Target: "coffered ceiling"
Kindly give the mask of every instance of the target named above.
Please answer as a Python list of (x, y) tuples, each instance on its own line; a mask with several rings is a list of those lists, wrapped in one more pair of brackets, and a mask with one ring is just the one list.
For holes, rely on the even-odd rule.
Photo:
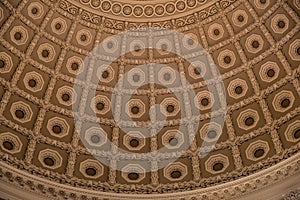
[[(299, 75), (300, 53), (300, 1), (296, 0), (130, 0), (122, 1), (100, 0), (1, 0), (0, 5), (0, 162), (1, 179), (5, 182), (13, 182), (17, 186), (51, 198), (90, 199), (122, 199), (122, 194), (132, 194), (137, 198), (147, 194), (164, 194), (167, 200), (169, 194), (207, 189), (251, 176), (277, 166), (299, 154), (300, 128), (300, 80)], [(141, 125), (148, 125), (151, 121), (149, 112), (154, 104), (161, 104), (156, 114), (166, 116), (166, 124), (156, 135), (144, 132), (130, 134), (119, 127), (114, 118), (115, 105), (111, 105), (113, 90), (121, 76), (140, 64), (146, 64), (150, 61), (167, 65), (167, 69), (156, 72), (158, 84), (147, 84), (139, 87), (130, 99), (119, 111)], [(139, 47), (113, 61), (105, 71), (97, 70), (88, 73), (83, 64), (84, 60), (95, 47), (106, 41), (105, 54), (114, 54), (123, 44), (109, 38), (123, 31), (147, 27), (165, 28), (175, 30), (189, 36), (192, 40), (177, 41), (151, 36), (152, 47), (159, 46), (162, 50), (147, 48), (142, 36), (129, 38), (125, 45)], [(214, 124), (212, 130), (208, 131), (211, 118), (223, 117), (212, 115), (212, 107), (220, 101), (218, 95), (210, 93), (204, 75), (210, 72), (208, 67), (212, 62), (217, 66), (224, 84), (227, 105), (224, 127)], [(179, 158), (167, 166), (153, 170), (182, 151), (180, 147), (189, 141), (190, 126), (184, 126), (182, 119), (189, 119), (182, 108), (185, 104), (192, 105), (202, 114), (193, 116), (199, 119), (199, 124), (194, 126), (196, 134), (191, 144)], [(153, 152), (166, 147), (157, 160), (148, 160), (151, 172), (137, 164), (146, 158), (122, 158), (106, 157), (118, 153), (116, 148), (139, 154)], [(193, 196), (185, 195), (180, 199), (230, 199), (241, 193), (240, 189), (223, 189)], [(188, 55), (192, 56), (194, 41), (198, 43), (209, 53), (203, 55), (200, 63), (190, 63), (172, 52), (179, 46)], [(195, 92), (195, 98), (187, 97), (186, 102), (180, 102), (177, 97), (184, 98), (184, 92), (173, 93), (161, 85), (166, 85), (174, 91), (183, 84), (177, 72), (184, 76)], [(124, 88), (142, 83), (150, 77), (150, 71), (140, 70), (124, 79)], [(77, 77), (82, 82), (90, 78), (100, 80), (92, 84), (96, 91), (93, 97), (74, 89)], [(73, 107), (75, 103), (88, 113), (95, 112), (97, 117), (87, 116), (80, 129), (75, 127)], [(51, 185), (63, 184), (74, 189), (84, 189), (84, 193), (71, 192), (66, 189), (55, 189)], [(48, 181), (47, 186), (26, 178), (25, 174)], [(106, 158), (108, 165), (101, 162), (92, 155), (96, 152)], [(252, 192), (260, 183), (253, 182), (247, 188)], [(21, 171), (24, 176), (12, 174), (11, 169)], [(212, 149), (199, 147), (216, 142)], [(290, 161), (291, 174), (297, 172)], [(272, 178), (266, 178), (267, 185), (272, 183)], [(123, 164), (126, 159), (134, 164)], [(97, 191), (109, 195), (102, 197)], [(143, 139), (144, 134), (152, 135)], [(202, 158), (199, 154), (207, 152)]]

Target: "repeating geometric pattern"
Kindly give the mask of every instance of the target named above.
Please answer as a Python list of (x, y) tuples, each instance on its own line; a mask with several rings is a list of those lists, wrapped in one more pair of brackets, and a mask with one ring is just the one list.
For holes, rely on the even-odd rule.
[[(293, 155), (299, 150), (300, 127), (300, 31), (300, 6), (298, 1), (246, 0), (225, 1), (209, 11), (207, 1), (183, 0), (155, 5), (149, 2), (149, 6), (138, 0), (136, 7), (120, 2), (88, 0), (72, 1), (55, 0), (29, 1), (25, 0), (11, 1), (0, 1), (0, 160), (24, 170), (33, 170), (43, 177), (50, 175), (58, 182), (75, 183), (84, 188), (90, 188), (90, 182), (98, 189), (104, 191), (134, 193), (163, 193), (207, 187), (226, 181), (234, 180), (269, 167)], [(181, 109), (182, 104), (163, 86), (151, 84), (140, 87), (121, 111), (140, 124), (144, 125), (150, 122), (149, 111), (151, 106), (157, 103), (162, 106), (156, 111), (166, 116), (167, 123), (159, 132), (146, 139), (141, 139), (138, 132), (129, 134), (119, 128), (113, 118), (113, 109), (110, 103), (113, 89), (120, 77), (137, 65), (145, 64), (149, 61), (169, 65), (165, 69), (157, 72), (158, 81), (175, 89), (182, 84), (174, 71), (179, 71), (191, 83), (196, 95), (195, 99), (190, 98), (188, 103), (196, 106), (200, 111), (200, 123), (194, 140), (186, 153), (169, 166), (156, 171), (146, 172), (140, 165), (124, 166), (121, 159), (110, 160), (112, 166), (119, 165), (128, 172), (115, 170), (98, 162), (84, 146), (88, 145), (92, 148), (100, 147), (103, 155), (118, 154), (117, 150), (108, 144), (108, 140), (118, 147), (131, 152), (144, 153), (167, 147), (164, 155), (149, 164), (153, 169), (162, 164), (188, 139), (189, 130), (177, 130), (180, 123)], [(86, 75), (82, 64), (83, 60), (94, 47), (103, 41), (106, 56), (119, 50), (118, 41), (106, 39), (120, 31), (145, 26), (170, 28), (182, 32), (197, 41), (207, 50), (218, 67), (225, 85), (227, 102), (227, 112), (223, 129), (217, 125), (205, 136), (213, 104), (219, 101), (215, 95), (209, 93), (207, 83), (202, 79), (212, 61), (204, 56), (199, 63), (192, 64), (169, 52), (177, 48), (185, 49), (186, 56), (193, 54), (193, 40), (186, 39), (181, 43), (153, 37), (152, 44), (162, 50), (145, 49), (146, 44), (143, 38), (128, 38), (128, 48), (132, 51), (113, 62), (105, 71), (95, 71)], [(82, 80), (77, 83), (83, 86), (87, 77), (95, 76), (100, 81), (92, 86), (96, 89), (96, 95), (90, 101), (80, 105), (88, 112), (95, 112), (98, 116), (86, 116), (86, 124), (81, 124), (82, 130), (88, 127), (96, 127), (98, 123), (105, 132), (92, 128), (84, 133), (86, 141), (81, 141), (78, 133), (74, 127), (72, 104), (92, 95), (73, 91), (74, 80), (76, 76)], [(148, 78), (149, 71), (135, 70), (124, 81), (124, 87), (142, 85)], [(196, 149), (204, 143), (214, 141), (220, 135), (219, 139), (211, 151), (201, 159), (198, 155), (210, 150), (205, 148), (200, 152)], [(108, 13), (107, 19), (97, 15), (96, 8)], [(120, 16), (131, 16), (142, 21), (131, 21)], [(196, 15), (188, 15), (183, 13), (193, 9)], [(155, 20), (150, 23), (142, 22), (148, 20), (155, 16)], [(174, 20), (167, 19), (169, 15), (177, 16)], [(148, 132), (156, 132), (155, 128)], [(118, 16), (120, 20), (112, 18)]]

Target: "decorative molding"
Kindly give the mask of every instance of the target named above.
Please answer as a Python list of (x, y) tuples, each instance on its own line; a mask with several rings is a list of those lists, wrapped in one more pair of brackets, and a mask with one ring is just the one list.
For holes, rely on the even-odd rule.
[[(101, 197), (101, 199), (107, 198), (111, 200), (134, 199), (158, 199), (170, 200), (175, 198), (177, 199), (192, 200), (196, 198), (206, 198), (211, 199), (215, 198), (232, 199), (238, 199), (251, 194), (255, 196), (256, 191), (259, 193), (264, 189), (293, 179), (299, 180), (300, 175), (298, 170), (300, 166), (300, 154), (295, 155), (281, 162), (276, 165), (249, 176), (233, 181), (226, 182), (220, 185), (183, 192), (158, 194), (121, 194), (89, 190), (83, 189), (79, 187), (75, 188), (67, 185), (53, 182), (14, 168), (2, 161), (0, 163), (0, 175), (1, 182), (5, 187), (16, 188), (14, 191), (20, 191), (21, 187), (23, 191), (19, 193), (19, 196), (25, 193), (29, 200), (34, 195), (38, 195), (42, 196), (46, 199), (51, 199), (70, 198), (77, 197), (86, 198)], [(286, 191), (273, 191), (275, 196)], [(4, 187), (0, 186), (0, 191), (3, 191)], [(31, 193), (35, 190), (35, 194)], [(18, 196), (17, 192), (14, 196)]]
[[(133, 21), (141, 19), (142, 14), (138, 14), (135, 18), (128, 18), (117, 20), (110, 19), (109, 15), (100, 16), (82, 6), (76, 6), (75, 1), (56, 1), (42, 0), (40, 4), (44, 10), (39, 18), (35, 20), (20, 11), (31, 3), (23, 0), (15, 9), (8, 0), (2, 3), (9, 10), (11, 14), (1, 28), (1, 36), (18, 20), (25, 24), (26, 30), (32, 30), (36, 33), (25, 52), (18, 49), (4, 38), (0, 36), (0, 42), (7, 53), (1, 51), (0, 55), (11, 56), (11, 63), (8, 59), (7, 64), (17, 68), (10, 81), (8, 75), (1, 76), (0, 83), (6, 90), (0, 102), (1, 123), (27, 137), (29, 142), (25, 158), (26, 164), (9, 154), (0, 153), (3, 162), (9, 162), (11, 167), (16, 167), (45, 179), (51, 179), (54, 185), (60, 182), (80, 188), (93, 189), (106, 192), (112, 196), (118, 193), (135, 193), (144, 194), (153, 192), (167, 194), (166, 198), (175, 191), (184, 191), (188, 198), (195, 199), (202, 196), (200, 192), (194, 196), (189, 196), (194, 190), (213, 187), (218, 183), (222, 187), (222, 182), (237, 181), (250, 174), (257, 173), (266, 168), (277, 165), (300, 150), (296, 140), (288, 140), (294, 144), (288, 149), (283, 149), (283, 144), (279, 137), (279, 127), (300, 114), (300, 109), (296, 108), (276, 119), (272, 119), (271, 113), (265, 100), (271, 93), (275, 93), (283, 86), (293, 82), (296, 90), (297, 88), (299, 67), (294, 70), (289, 58), (297, 62), (299, 42), (294, 39), (299, 30), (299, 20), (297, 14), (287, 2), (279, 0), (258, 18), (256, 13), (257, 9), (246, 0), (213, 0), (202, 6), (193, 8), (198, 10), (192, 14), (181, 12), (182, 16), (175, 13), (169, 6), (169, 10), (173, 19), (167, 20), (163, 17), (157, 17), (155, 23), (149, 18), (143, 23)], [(100, 43), (102, 38), (122, 30), (145, 27), (165, 27), (179, 30), (191, 35), (193, 30), (197, 38), (210, 53), (224, 49), (233, 43), (229, 65), (220, 64), (227, 72), (221, 74), (224, 80), (247, 71), (249, 81), (257, 94), (235, 102), (227, 107), (229, 114), (226, 123), (230, 138), (224, 142), (218, 142), (213, 150), (221, 150), (227, 148), (232, 148), (235, 170), (229, 173), (213, 176), (209, 178), (200, 177), (200, 173), (195, 175), (197, 182), (193, 181), (164, 184), (160, 182), (158, 172), (151, 172), (151, 185), (129, 185), (116, 183), (116, 171), (112, 170), (109, 173), (109, 182), (113, 185), (76, 178), (74, 174), (77, 156), (88, 153), (88, 151), (78, 144), (78, 134), (73, 134), (71, 143), (66, 142), (59, 138), (53, 139), (40, 134), (40, 129), (45, 116), (48, 111), (60, 114), (64, 117), (73, 117), (70, 109), (49, 102), (50, 98), (55, 95), (55, 87), (58, 79), (73, 84), (74, 78), (59, 72), (65, 65), (64, 61), (70, 51), (84, 56), (89, 53), (86, 48), (73, 42), (73, 37), (76, 41), (77, 28), (79, 24), (92, 32), (96, 31), (94, 43), (90, 42), (94, 46)], [(267, 158), (256, 164), (249, 166), (243, 166), (239, 145), (256, 137), (265, 134), (270, 134), (277, 154), (271, 158)], [(60, 174), (35, 166), (32, 161), (36, 148), (40, 143), (58, 148), (67, 151), (70, 156), (67, 161), (67, 174)], [(246, 133), (242, 136), (236, 135), (232, 122), (232, 113), (254, 102), (259, 102), (264, 115), (259, 117), (265, 118), (267, 122), (263, 127)], [(40, 109), (33, 130), (29, 130), (21, 123), (13, 122), (3, 114), (15, 94), (31, 102)], [(267, 89), (261, 89), (256, 79), (254, 71), (255, 65), (275, 53), (288, 75), (274, 83), (270, 84)], [(31, 65), (35, 68), (44, 72), (51, 78), (44, 98), (40, 99), (18, 87), (17, 83), (27, 65)], [(272, 37), (273, 32), (268, 32), (265, 22), (280, 8), (286, 9), (297, 25), (276, 42)], [(248, 60), (240, 44), (242, 38), (253, 30), (262, 30), (271, 46), (252, 59)], [(62, 50), (57, 52), (57, 63), (43, 63), (32, 57), (41, 38), (51, 42), (43, 44), (57, 44), (53, 48)], [(235, 34), (230, 23), (230, 13), (241, 5), (248, 9), (254, 22)], [(231, 36), (214, 45), (208, 45), (207, 40), (209, 36), (203, 32), (204, 27), (220, 17), (224, 23), (223, 29)], [(98, 118), (87, 116), (86, 122), (96, 122), (102, 125), (113, 127), (112, 138), (114, 144), (119, 146), (119, 131), (112, 119), (108, 119), (106, 114), (110, 109), (110, 101), (105, 95), (102, 99), (93, 99), (100, 102), (104, 99), (102, 116)], [(52, 33), (48, 33), (44, 28), (51, 23), (54, 12), (72, 23), (65, 40)], [(122, 57), (118, 63), (118, 69), (111, 72), (108, 80), (112, 81), (114, 77), (122, 76), (128, 65), (144, 64), (148, 59)], [(216, 186), (217, 193), (210, 191), (202, 197), (214, 199), (219, 198), (234, 198), (248, 192), (249, 185), (245, 187), (236, 185), (237, 188), (242, 188), (244, 192), (239, 193), (239, 189), (232, 188), (225, 193)], [(136, 94), (149, 96), (150, 104), (154, 106), (157, 96), (171, 93), (166, 89), (158, 89), (151, 85), (149, 89), (136, 90)], [(166, 52), (159, 55), (164, 58), (155, 58), (154, 53), (150, 49), (149, 53), (149, 61), (154, 62), (172, 64), (176, 62), (177, 58)], [(73, 199), (73, 195), (67, 190), (61, 192), (58, 186), (55, 190), (46, 192), (50, 199), (66, 196)], [(153, 136), (151, 140), (150, 149), (156, 151), (158, 146), (158, 136)], [(111, 85), (101, 87), (91, 84), (90, 87), (95, 87), (102, 92), (108, 93), (112, 91)], [(166, 126), (174, 127), (182, 122), (178, 119), (167, 121)], [(175, 66), (180, 68), (182, 76), (187, 74), (184, 63), (180, 62)], [(207, 82), (201, 80), (192, 85), (194, 89), (202, 88)], [(194, 174), (199, 172), (197, 159), (193, 159), (192, 165)], [(105, 46), (109, 52), (116, 52), (118, 44), (113, 42), (113, 48), (108, 48), (109, 40)], [(210, 113), (197, 116), (201, 121), (210, 119)], [(76, 195), (84, 198), (91, 197), (87, 189), (82, 195), (79, 191)], [(185, 38), (183, 44), (185, 48), (192, 50), (192, 45), (188, 45), (189, 40)], [(240, 57), (243, 63), (233, 69), (230, 69), (236, 62)], [(24, 187), (33, 187), (43, 193), (37, 186), (23, 182)], [(163, 159), (173, 156), (172, 153), (167, 153), (158, 158)], [(168, 47), (177, 48), (178, 41), (172, 42)], [(286, 45), (290, 50), (290, 55), (286, 55), (283, 51)], [(133, 7), (131, 14), (135, 10), (141, 13), (140, 6)], [(182, 119), (183, 124), (188, 120), (194, 121), (189, 116)], [(110, 152), (101, 151), (100, 153), (106, 156), (111, 156)], [(189, 152), (184, 155), (196, 158), (193, 152)], [(112, 160), (112, 166), (119, 164), (116, 160)], [(5, 69), (5, 73), (11, 73), (4, 66), (0, 71)], [(154, 170), (157, 163), (153, 161), (151, 164)], [(97, 0), (84, 0), (94, 4)], [(80, 86), (85, 87), (85, 82), (79, 82)], [(95, 108), (95, 102), (92, 102), (90, 107)], [(193, 144), (193, 151), (197, 148), (197, 144)], [(53, 70), (49, 68), (50, 64), (55, 66)], [(15, 62), (16, 58), (20, 58), (20, 63)], [(112, 148), (111, 152), (116, 153), (116, 148)], [(223, 62), (225, 57), (221, 56), (220, 62)], [(155, 133), (156, 129), (151, 129), (151, 134)], [(129, 13), (128, 8), (121, 11)], [(250, 183), (260, 187), (259, 183)], [(107, 58), (101, 54), (100, 59)], [(182, 4), (178, 6), (184, 11)], [(116, 66), (110, 66), (113, 71)], [(189, 126), (188, 134), (192, 132)], [(172, 198), (178, 198), (175, 193)], [(171, 5), (178, 5), (172, 1)], [(206, 84), (213, 84), (212, 80)], [(192, 2), (179, 0), (185, 3)], [(267, 177), (266, 182), (271, 182)], [(143, 3), (149, 4), (149, 0)], [(85, 99), (85, 93), (81, 98)], [(293, 40), (297, 42), (290, 44)], [(35, 24), (41, 21), (40, 25)], [(186, 56), (196, 56), (191, 54)], [(185, 98), (188, 103), (189, 98)], [(235, 193), (232, 197), (230, 193)]]
[(284, 197), (280, 200), (296, 200), (300, 199), (300, 189), (296, 189), (298, 190), (293, 190), (288, 193), (289, 194), (284, 195)]

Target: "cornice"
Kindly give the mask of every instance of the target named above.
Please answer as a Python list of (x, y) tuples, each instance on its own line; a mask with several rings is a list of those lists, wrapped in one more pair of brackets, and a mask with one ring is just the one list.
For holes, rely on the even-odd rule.
[[(73, 187), (53, 182), (40, 178), (28, 173), (14, 168), (6, 163), (0, 162), (0, 166), (1, 174), (0, 172), (1, 188), (17, 188), (15, 191), (22, 191), (19, 195), (23, 192), (29, 197), (33, 195), (32, 191), (39, 195), (50, 199), (77, 198), (79, 197), (83, 199), (108, 199), (112, 200), (116, 199), (120, 200), (125, 199), (157, 199), (170, 200), (175, 198), (180, 199), (191, 200), (196, 198), (205, 199), (250, 199), (248, 198), (242, 198), (258, 192), (262, 193), (265, 188), (273, 186), (282, 182), (288, 182), (280, 188), (285, 188), (289, 183), (295, 185), (294, 186), (300, 187), (297, 183), (295, 184), (295, 180), (299, 180), (300, 176), (299, 170), (300, 164), (300, 154), (297, 154), (276, 165), (257, 173), (244, 178), (211, 187), (190, 191), (166, 194), (138, 194), (134, 195), (130, 194), (121, 194), (95, 191)], [(278, 195), (283, 196), (282, 194), (287, 193), (287, 191), (279, 190), (275, 190), (273, 195), (278, 197)], [(2, 194), (4, 189), (1, 189)]]

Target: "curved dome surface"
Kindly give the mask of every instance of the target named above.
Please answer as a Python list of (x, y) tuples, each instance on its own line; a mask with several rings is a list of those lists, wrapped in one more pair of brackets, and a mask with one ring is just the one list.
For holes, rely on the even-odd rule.
[[(0, 192), (3, 196), (30, 199), (189, 199), (254, 199), (255, 194), (265, 198), (282, 197), (291, 188), (299, 188), (300, 140), (300, 76), (299, 72), (300, 56), (300, 2), (296, 0), (148, 0), (2, 0), (0, 6)], [(146, 29), (163, 30), (157, 35), (151, 31), (144, 34), (129, 34), (123, 38), (115, 39), (120, 33)], [(153, 118), (164, 119), (162, 123), (152, 124)], [(169, 29), (177, 34), (169, 35), (162, 32)], [(99, 56), (95, 50), (99, 45), (103, 47)], [(156, 68), (148, 63), (156, 63), (165, 66)], [(225, 102), (226, 109), (214, 110)], [(210, 80), (206, 78), (218, 74), (220, 78)], [(195, 45), (201, 46), (201, 52), (195, 52)], [(136, 130), (136, 125), (144, 127), (141, 132)], [(120, 90), (114, 90), (122, 80)], [(128, 100), (124, 98), (129, 93), (133, 93)], [(80, 116), (78, 122), (75, 116)]]

